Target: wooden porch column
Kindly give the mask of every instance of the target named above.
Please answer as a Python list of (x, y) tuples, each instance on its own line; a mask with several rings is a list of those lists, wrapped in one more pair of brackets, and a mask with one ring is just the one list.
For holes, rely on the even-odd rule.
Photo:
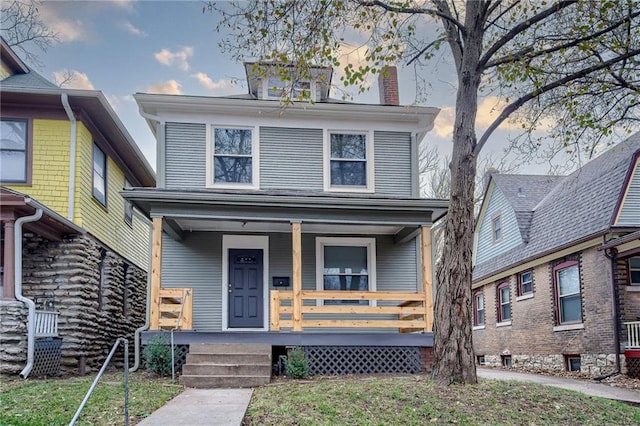
[(424, 330), (426, 332), (431, 332), (433, 327), (434, 304), (433, 303), (432, 258), (431, 228), (426, 226), (421, 226), (421, 252), (422, 274), (422, 285), (425, 298), (424, 305), (426, 313), (425, 318), (426, 326)]
[(301, 248), (301, 222), (292, 222), (292, 277), (293, 283), (292, 287), (293, 293), (292, 303), (293, 307), (292, 319), (293, 325), (293, 331), (302, 331), (302, 315), (301, 311), (302, 305), (302, 298), (301, 294), (302, 288), (302, 272), (301, 267), (302, 263)]
[(162, 260), (162, 227), (163, 221), (162, 217), (154, 217), (152, 220), (152, 247), (151, 274), (151, 280), (150, 297), (151, 301), (150, 306), (150, 330), (158, 330), (160, 317), (159, 311), (160, 305), (161, 272)]

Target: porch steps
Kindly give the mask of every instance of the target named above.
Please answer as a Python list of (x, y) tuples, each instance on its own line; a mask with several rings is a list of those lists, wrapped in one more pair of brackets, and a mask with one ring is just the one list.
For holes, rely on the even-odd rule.
[(180, 378), (180, 383), (187, 387), (200, 388), (239, 388), (259, 386), (270, 382), (271, 372), (271, 346), (263, 344), (208, 344), (191, 344)]

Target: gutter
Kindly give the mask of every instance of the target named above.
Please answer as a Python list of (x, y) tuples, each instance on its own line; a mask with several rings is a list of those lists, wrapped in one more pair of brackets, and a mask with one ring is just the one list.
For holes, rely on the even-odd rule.
[(33, 367), (34, 361), (35, 337), (35, 304), (32, 300), (22, 296), (22, 224), (37, 221), (42, 217), (43, 210), (37, 207), (35, 213), (30, 216), (26, 216), (18, 218), (15, 223), (15, 238), (14, 249), (16, 254), (14, 264), (15, 295), (16, 299), (25, 304), (28, 308), (27, 337), (27, 364), (19, 374), (23, 379), (27, 378)]
[[(148, 267), (146, 289), (146, 301), (145, 324), (134, 331), (134, 364), (129, 370), (130, 373), (136, 372), (140, 365), (140, 333), (149, 329), (150, 323), (151, 286), (151, 273), (152, 253), (151, 248), (153, 245), (153, 230), (151, 226), (149, 226), (149, 243), (148, 247), (150, 248), (148, 258)], [(134, 215), (146, 222), (148, 218), (140, 213), (135, 209), (133, 209)]]
[(73, 221), (74, 217), (75, 195), (75, 179), (76, 161), (77, 139), (77, 122), (69, 103), (67, 93), (61, 93), (61, 102), (70, 121), (70, 160), (68, 198), (68, 208), (67, 219)]

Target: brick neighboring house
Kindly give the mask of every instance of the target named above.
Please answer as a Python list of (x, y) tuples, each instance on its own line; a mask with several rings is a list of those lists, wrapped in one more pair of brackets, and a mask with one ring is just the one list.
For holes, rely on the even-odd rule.
[[(492, 174), (489, 179), (474, 234), (473, 308), (474, 334), (474, 349), (479, 363), (526, 368), (579, 371), (597, 375), (625, 368), (625, 352), (627, 357), (626, 367), (630, 367), (639, 353), (640, 309), (640, 132), (566, 176), (535, 176)], [(637, 334), (628, 337), (629, 329)]]
[(150, 222), (119, 194), (125, 186), (155, 186), (155, 175), (101, 91), (59, 88), (32, 70), (1, 39), (0, 96), (0, 199), (2, 256), (0, 262), (0, 368), (2, 374), (55, 374), (59, 365), (67, 373), (99, 368), (116, 338), (123, 336), (130, 337), (144, 322), (147, 273), (149, 258)]

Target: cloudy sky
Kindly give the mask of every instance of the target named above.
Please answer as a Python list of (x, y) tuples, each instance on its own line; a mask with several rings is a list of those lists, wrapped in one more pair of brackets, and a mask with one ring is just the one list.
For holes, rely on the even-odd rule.
[[(246, 92), (243, 67), (220, 52), (218, 45), (221, 36), (215, 32), (216, 18), (203, 11), (203, 3), (198, 1), (140, 1), (117, 0), (113, 1), (45, 1), (40, 8), (41, 17), (49, 27), (58, 33), (60, 41), (43, 54), (37, 52), (42, 65), (34, 68), (51, 81), (59, 83), (66, 80), (65, 87), (101, 90), (109, 100), (122, 121), (147, 157), (151, 165), (155, 167), (155, 141), (145, 122), (140, 116), (132, 95), (137, 92), (221, 96)], [(441, 62), (427, 75), (422, 75), (432, 83), (432, 93), (422, 105), (442, 108), (434, 129), (427, 136), (428, 142), (437, 145), (443, 154), (451, 151), (451, 127), (455, 94), (455, 76), (446, 62)], [(400, 68), (400, 100), (403, 105), (416, 103), (414, 70)], [(492, 98), (481, 100), (478, 123), (480, 128), (489, 124), (496, 101)], [(508, 137), (507, 129), (495, 133), (489, 147), (498, 158)], [(356, 96), (353, 101), (365, 103), (378, 103), (377, 85), (373, 82), (371, 92)], [(348, 60), (358, 61), (358, 51), (354, 50)]]

